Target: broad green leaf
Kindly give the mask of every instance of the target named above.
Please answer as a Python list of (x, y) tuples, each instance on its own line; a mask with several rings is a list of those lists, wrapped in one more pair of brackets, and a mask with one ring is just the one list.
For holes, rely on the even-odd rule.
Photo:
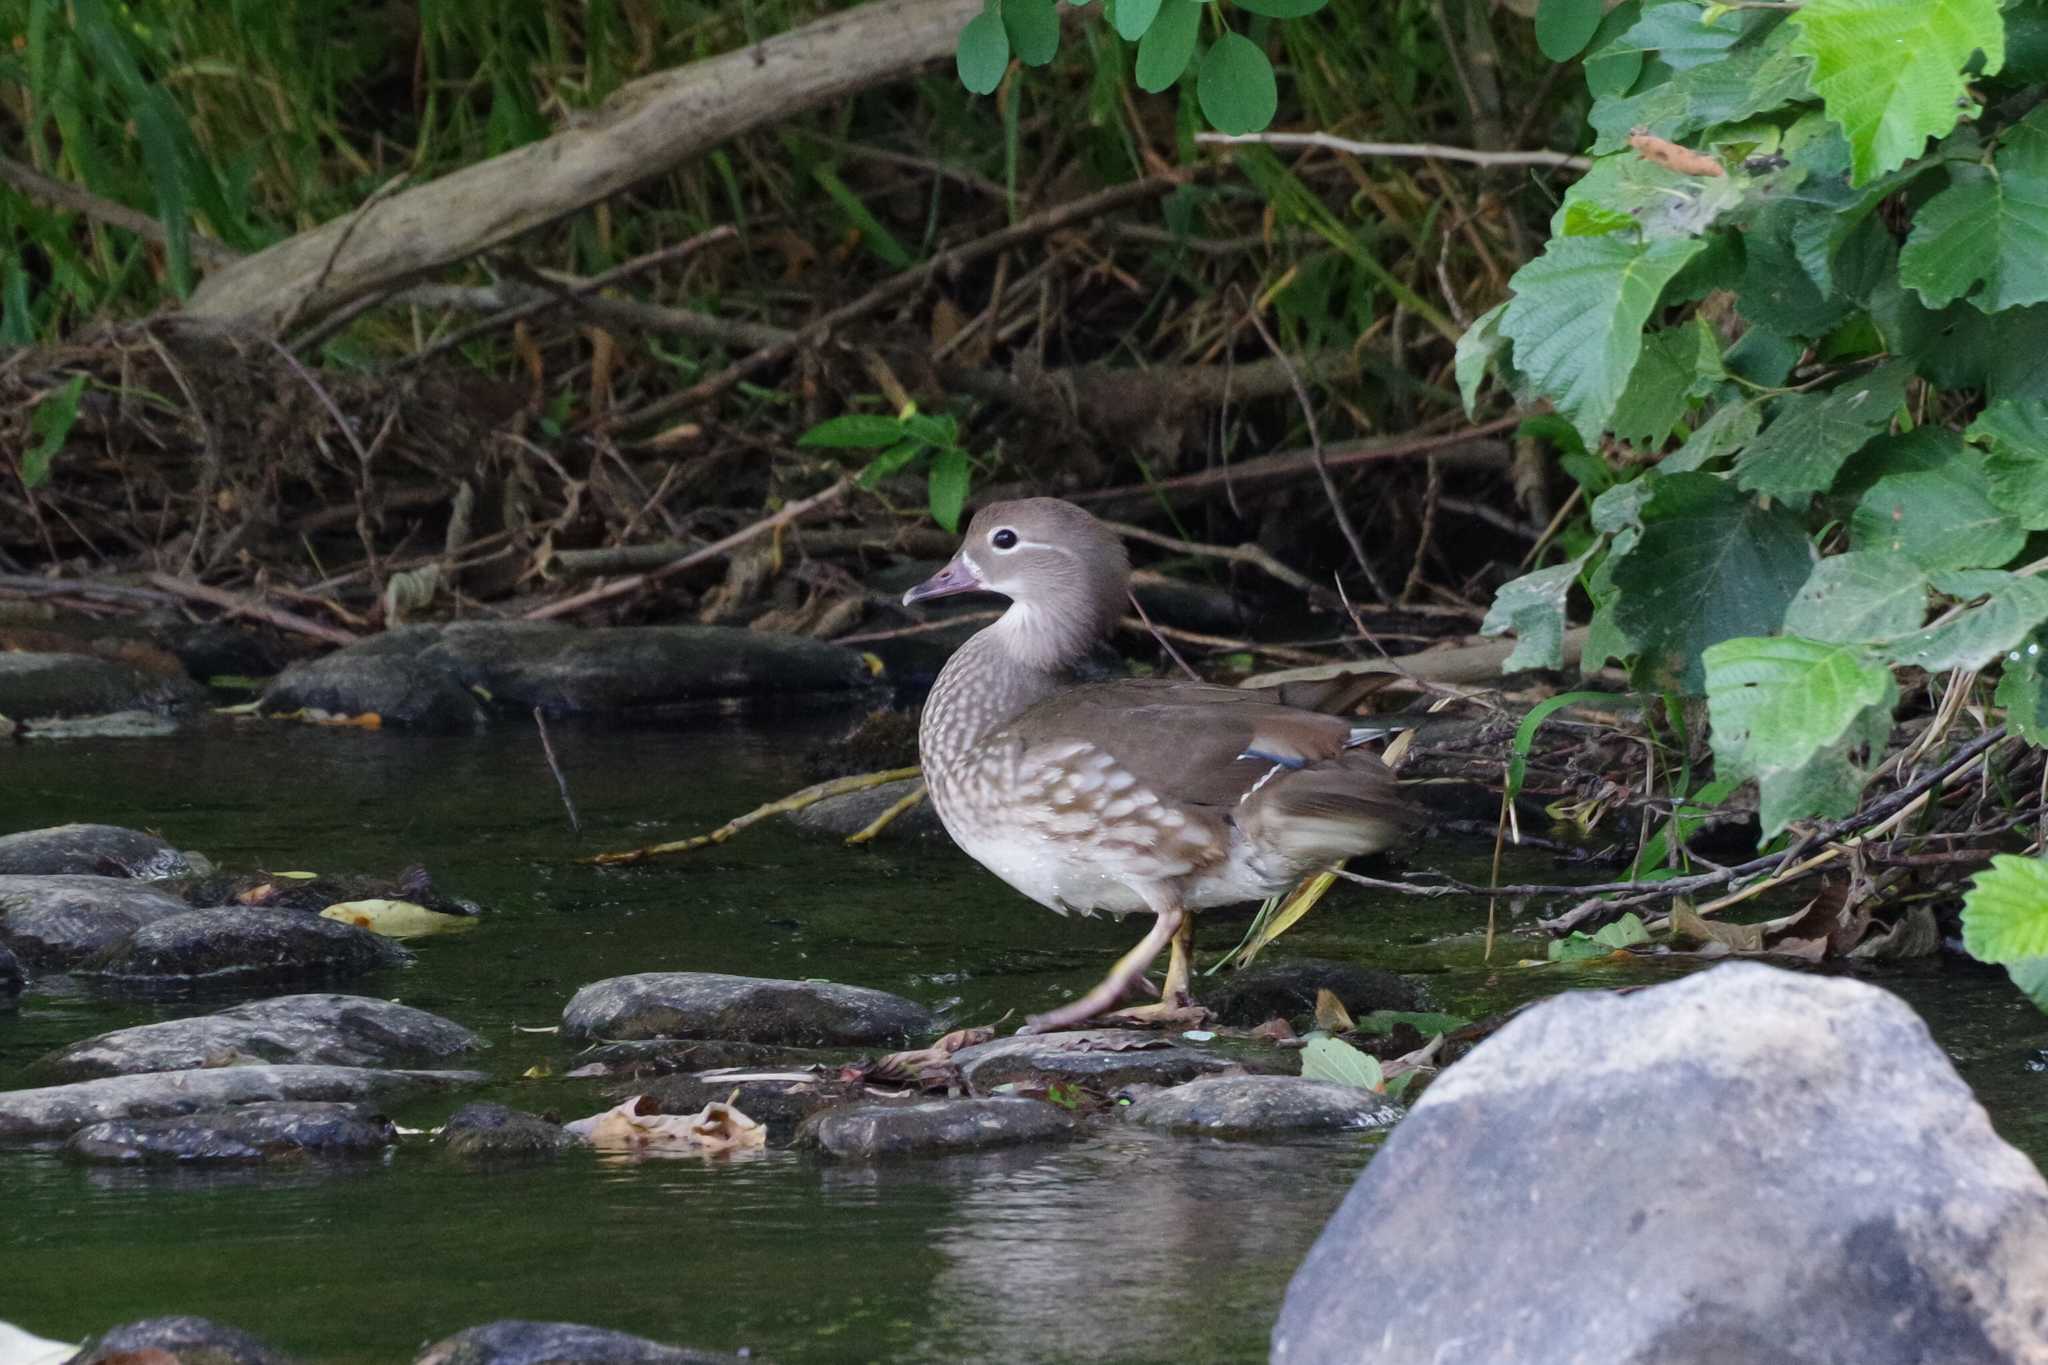
[(1700, 236), (1722, 216), (1740, 205), (1743, 189), (1733, 178), (1707, 179), (1682, 175), (1628, 150), (1597, 158), (1590, 169), (1570, 186), (1551, 220), (1552, 236), (1598, 236), (1631, 229), (1646, 238)]
[(1699, 240), (1668, 239), (1635, 244), (1610, 237), (1552, 240), (1542, 256), (1515, 273), (1513, 291), (1499, 330), (1514, 343), (1516, 366), (1565, 413), (1588, 446), (1596, 444), (1626, 386), (1642, 347), (1642, 330), (1669, 280), (1706, 245)]
[(1230, 32), (1217, 41), (1203, 57), (1197, 73), (1197, 95), (1204, 117), (1220, 132), (1239, 134), (1261, 131), (1270, 123), (1277, 109), (1277, 85), (1271, 65), (1262, 48), (1242, 35)]
[(1504, 673), (1535, 668), (1557, 668), (1562, 666), (1562, 642), (1566, 621), (1565, 606), (1569, 591), (1592, 551), (1572, 561), (1540, 569), (1509, 582), (1499, 589), (1480, 629), (1482, 635), (1493, 636), (1512, 631), (1518, 638), (1518, 644), (1501, 666)]
[(1060, 36), (1060, 20), (1055, 0), (1002, 0), (1001, 13), (1012, 51), (1023, 64), (1034, 67), (1047, 65), (1057, 53)]
[(1738, 311), (1750, 323), (1789, 337), (1820, 338), (1860, 308), (1885, 278), (1895, 272), (1896, 248), (1882, 223), (1867, 215), (1847, 235), (1839, 249), (1827, 257), (1828, 283), (1824, 286), (1809, 273), (1802, 261), (1798, 230), (1813, 210), (1796, 203), (1777, 203), (1744, 236), (1743, 274), (1739, 288)]
[(1845, 461), (1886, 429), (1903, 404), (1908, 368), (1894, 363), (1850, 379), (1824, 393), (1794, 394), (1778, 401), (1773, 419), (1739, 457), (1734, 470), (1740, 488), (1802, 507), (1811, 495), (1828, 490)]
[(2001, 666), (2001, 677), (1994, 698), (1996, 705), (2005, 709), (2007, 725), (2025, 741), (2038, 747), (2048, 747), (2048, 632), (2043, 630), (2008, 653)]
[(1583, 932), (1575, 931), (1567, 937), (1550, 941), (1546, 947), (1546, 959), (1551, 962), (1580, 962), (1610, 957), (1622, 949)]
[(1963, 901), (1962, 919), (1965, 949), (1981, 962), (2006, 963), (2048, 957), (2048, 859), (1995, 854), (1987, 867), (1976, 874)]
[(1667, 474), (1697, 470), (1743, 447), (1756, 437), (1760, 427), (1762, 403), (1754, 401), (1726, 402), (1695, 429), (1679, 448), (1658, 462), (1657, 468)]
[(1985, 462), (1965, 449), (1960, 438), (1938, 428), (1922, 427), (1906, 434), (1874, 441), (1863, 457), (1885, 472), (1868, 487), (1850, 515), (1851, 548), (1888, 550), (1904, 554), (1929, 571), (2002, 566), (2022, 549), (2027, 533), (1991, 500)]
[(1963, 601), (1985, 596), (1984, 603), (1966, 609), (1951, 619), (1897, 641), (1891, 650), (1894, 660), (1938, 673), (1952, 669), (1981, 669), (2019, 646), (2048, 619), (2048, 579), (2022, 576), (1995, 570), (1977, 570), (1937, 575), (1934, 584), (1944, 592)]
[(1963, 297), (1987, 313), (2048, 301), (2048, 178), (2019, 173), (2001, 173), (1972, 165), (1952, 168), (1950, 186), (1921, 206), (1899, 258), (1900, 280), (1920, 294), (1928, 306), (1937, 309)]
[(835, 173), (823, 166), (813, 166), (812, 171), (813, 178), (841, 210), (860, 235), (862, 242), (885, 263), (896, 269), (907, 269), (913, 262), (913, 256), (874, 215), (863, 200)]
[(2015, 987), (2021, 990), (2039, 1010), (2048, 1013), (2048, 958), (2030, 958), (2004, 964), (2009, 976)]
[(1589, 51), (1581, 67), (1588, 92), (1596, 99), (1620, 98), (1636, 83), (1645, 64), (1642, 49), (1622, 43), (1620, 39), (1636, 21), (1641, 12), (1640, 0), (1624, 0), (1606, 13), (1588, 46)]
[(1112, 10), (1113, 23), (1119, 35), (1127, 41), (1137, 42), (1154, 22), (1161, 8), (1161, 0), (1116, 0)]
[(2004, 61), (2004, 27), (1997, 0), (1807, 0), (1790, 17), (1796, 51), (1813, 59), (1811, 83), (1831, 118), (1842, 126), (1852, 145), (1854, 183), (1864, 182), (1921, 154), (1929, 137), (1947, 134), (1971, 105), (1962, 72), (1979, 49), (1984, 53), (1982, 75), (1996, 74)]
[(1553, 62), (1567, 62), (1584, 51), (1599, 25), (1603, 14), (1602, 0), (1540, 0), (1534, 19), (1535, 36), (1540, 50)]
[(1995, 161), (2000, 172), (2048, 178), (2048, 106), (2039, 106), (2018, 123), (2007, 128), (2000, 135)]
[(959, 519), (968, 494), (971, 476), (971, 462), (966, 452), (957, 448), (939, 451), (934, 459), (928, 477), (929, 510), (935, 522), (949, 532), (957, 532)]
[(1682, 142), (1699, 130), (1768, 113), (1810, 96), (1807, 60), (1793, 49), (1787, 26), (1769, 20), (1771, 27), (1758, 26), (1720, 59), (1671, 73), (1670, 78), (1621, 99), (1598, 99), (1587, 119), (1597, 133), (1591, 151), (1602, 155), (1622, 149), (1638, 126), (1655, 135)]
[(974, 94), (988, 94), (995, 90), (1008, 67), (1010, 46), (1007, 30), (999, 14), (986, 11), (973, 19), (963, 28), (958, 41), (956, 56), (957, 73), (964, 87)]
[(879, 454), (862, 470), (857, 479), (858, 485), (865, 489), (874, 489), (886, 478), (903, 470), (928, 449), (921, 442), (905, 441)]
[(1968, 439), (1989, 448), (1985, 466), (1991, 502), (2028, 530), (2048, 530), (2048, 402), (2034, 400), (1997, 402), (1980, 415), (1965, 432)]
[(1688, 409), (1688, 399), (1703, 396), (1725, 378), (1719, 344), (1706, 320), (1695, 317), (1691, 322), (1647, 334), (1640, 356), (1608, 426), (1618, 438), (1655, 449), (1661, 447)]
[(1612, 535), (1617, 549), (1626, 550), (1641, 532), (1643, 512), (1657, 494), (1658, 479), (1646, 475), (1614, 486), (1595, 497), (1590, 506), (1590, 518), (1594, 529)]
[(1330, 0), (1233, 0), (1234, 5), (1249, 12), (1273, 18), (1286, 19), (1302, 18), (1320, 11), (1328, 4)]
[(802, 447), (870, 449), (883, 447), (902, 438), (905, 429), (898, 418), (867, 414), (845, 414), (817, 424), (798, 438), (797, 444)]
[(321, 917), (368, 930), (381, 936), (402, 939), (469, 930), (477, 928), (481, 921), (474, 917), (433, 911), (414, 902), (395, 899), (366, 899), (333, 904), (319, 912)]
[(1783, 630), (1789, 634), (1830, 643), (1875, 643), (1893, 640), (1918, 630), (1926, 618), (1928, 583), (1925, 571), (1906, 557), (1882, 551), (1852, 551), (1822, 559), (1787, 609)]
[(1688, 2), (1655, 5), (1643, 12), (1641, 18), (1618, 39), (1615, 48), (1656, 53), (1665, 64), (1678, 71), (1720, 60), (1745, 32), (1738, 15), (1725, 15), (1712, 25), (1704, 23), (1705, 6)]
[(1164, 0), (1159, 15), (1139, 42), (1134, 76), (1141, 89), (1156, 93), (1168, 89), (1181, 77), (1194, 53), (1204, 7), (1200, 0)]
[(1652, 938), (1642, 920), (1633, 912), (1627, 912), (1615, 922), (1602, 927), (1591, 936), (1594, 941), (1616, 949), (1631, 947), (1650, 942)]
[(1765, 508), (1718, 477), (1702, 473), (1680, 473), (1662, 477), (1644, 514), (1642, 535), (1613, 568), (1615, 625), (1638, 644), (1652, 673), (1669, 675), (1686, 692), (1697, 695), (1705, 682), (1701, 654), (1710, 646), (1730, 638), (1767, 635), (1780, 628), (1788, 604), (1810, 575), (1815, 559), (1800, 518), (1781, 508)]
[(1384, 1089), (1384, 1074), (1378, 1059), (1337, 1038), (1319, 1034), (1309, 1038), (1303, 1048), (1301, 1075), (1306, 1079), (1326, 1081), (1377, 1092)]
[(1503, 303), (1494, 306), (1474, 321), (1457, 343), (1454, 356), (1454, 374), (1467, 417), (1474, 416), (1477, 396), (1489, 366), (1507, 349), (1507, 343), (1500, 333), (1499, 325), (1507, 305)]
[(86, 375), (76, 374), (62, 386), (38, 400), (30, 419), (31, 432), (38, 438), (35, 445), (22, 453), (20, 460), (20, 476), (25, 487), (32, 490), (48, 481), (54, 458), (62, 449), (78, 416), (81, 396), (86, 382)]
[(1397, 1026), (1408, 1025), (1425, 1036), (1446, 1033), (1465, 1027), (1473, 1021), (1468, 1018), (1446, 1013), (1423, 1011), (1375, 1010), (1359, 1018), (1356, 1022), (1357, 1032), (1377, 1036), (1390, 1034)]
[(1840, 819), (1853, 813), (1859, 804), (1872, 766), (1884, 752), (1893, 725), (1888, 708), (1873, 707), (1860, 716), (1842, 739), (1816, 753), (1802, 766), (1771, 771), (1758, 779), (1759, 819), (1766, 839), (1775, 838), (1791, 821), (1816, 818)]

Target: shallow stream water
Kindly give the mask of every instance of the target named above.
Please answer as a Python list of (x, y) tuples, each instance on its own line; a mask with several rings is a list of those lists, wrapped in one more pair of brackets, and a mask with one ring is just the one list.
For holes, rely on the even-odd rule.
[[(782, 1150), (739, 1160), (636, 1160), (576, 1153), (543, 1164), (479, 1167), (443, 1159), (425, 1138), (407, 1138), (380, 1163), (245, 1172), (119, 1171), (73, 1166), (49, 1148), (0, 1148), (0, 1320), (61, 1340), (152, 1314), (197, 1313), (244, 1328), (303, 1361), (402, 1361), (439, 1336), (500, 1317), (576, 1321), (780, 1361), (1260, 1361), (1287, 1278), (1374, 1148), (1368, 1136), (1261, 1146), (1114, 1133), (1074, 1144), (962, 1157), (841, 1166)], [(640, 867), (601, 871), (575, 864), (578, 855), (698, 832), (806, 782), (797, 756), (844, 717), (749, 726), (730, 719), (637, 730), (556, 724), (552, 735), (585, 825), (572, 835), (531, 731), (513, 727), (459, 740), (223, 722), (175, 738), (16, 745), (0, 750), (0, 832), (80, 820), (144, 826), (229, 868), (395, 874), (414, 861), (489, 913), (477, 931), (419, 942), (414, 966), (333, 988), (386, 996), (446, 1015), (490, 1038), (488, 1090), (400, 1106), (400, 1122), (430, 1127), (470, 1097), (576, 1117), (607, 1106), (599, 1082), (524, 1078), (529, 1069), (569, 1070), (575, 1049), (546, 1032), (580, 984), (629, 971), (691, 970), (830, 979), (898, 992), (939, 1008), (948, 1027), (1037, 1010), (1089, 984), (1136, 937), (1136, 925), (1059, 919), (1022, 901), (939, 840), (850, 849), (768, 822), (723, 845)], [(1275, 949), (1421, 973), (1440, 1008), (1473, 1016), (1562, 988), (1655, 981), (1681, 964), (1520, 968), (1541, 946), (1511, 939), (1482, 961), (1483, 903), (1383, 901), (1344, 887)], [(2048, 1156), (2048, 1026), (1997, 974), (1932, 964), (1871, 974), (1919, 1007), (2009, 1138), (2038, 1161)], [(33, 1058), (83, 1036), (278, 992), (138, 1003), (55, 977), (0, 1014), (0, 1088), (19, 1086)], [(1407, 855), (1412, 865), (1483, 870), (1484, 849), (1427, 841)], [(1209, 915), (1198, 928), (1201, 961), (1235, 944), (1245, 917)], [(1516, 874), (1555, 875), (1547, 860), (1530, 859)]]

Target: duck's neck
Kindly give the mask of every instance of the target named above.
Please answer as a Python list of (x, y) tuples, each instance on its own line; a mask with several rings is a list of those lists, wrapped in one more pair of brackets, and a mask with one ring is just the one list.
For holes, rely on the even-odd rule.
[(967, 754), (991, 734), (1026, 709), (1058, 691), (1103, 633), (1101, 622), (1057, 618), (1023, 603), (1015, 603), (993, 624), (976, 633), (950, 658), (939, 674), (924, 708), (919, 737), (920, 757), (928, 775)]

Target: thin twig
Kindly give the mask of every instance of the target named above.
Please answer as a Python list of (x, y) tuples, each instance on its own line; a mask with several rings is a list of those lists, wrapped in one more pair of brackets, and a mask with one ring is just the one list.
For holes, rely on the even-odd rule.
[(1279, 147), (1313, 147), (1360, 156), (1414, 159), (1437, 159), (1491, 167), (1514, 166), (1537, 166), (1582, 171), (1592, 166), (1590, 158), (1549, 151), (1508, 151), (1490, 152), (1437, 144), (1361, 142), (1319, 132), (1231, 134), (1204, 132), (1196, 135), (1196, 142), (1223, 145), (1251, 143)]
[(536, 705), (532, 711), (546, 762), (555, 780), (573, 832), (580, 835), (580, 820), (565, 777), (560, 767), (547, 730), (543, 708)]
[(1145, 611), (1135, 592), (1127, 592), (1127, 597), (1136, 612), (1142, 628), (1150, 633), (1190, 680), (1199, 682), (1204, 680), (1186, 661), (1158, 627), (1154, 625)]
[(359, 637), (351, 633), (267, 604), (240, 597), (227, 591), (163, 573), (152, 573), (146, 576), (148, 582), (174, 595), (220, 608), (230, 616), (246, 616), (288, 631), (342, 646), (355, 644)]
[[(158, 219), (73, 185), (52, 178), (9, 158), (0, 157), (0, 179), (24, 195), (133, 233), (158, 245), (168, 245), (169, 232)], [(208, 267), (224, 266), (243, 259), (244, 254), (211, 237), (195, 232), (188, 234), (190, 254)]]

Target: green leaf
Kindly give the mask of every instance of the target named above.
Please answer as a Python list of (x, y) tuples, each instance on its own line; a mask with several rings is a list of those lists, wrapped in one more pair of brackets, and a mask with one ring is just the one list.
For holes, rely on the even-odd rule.
[(1984, 53), (1983, 75), (1996, 74), (2004, 61), (2004, 27), (1997, 0), (1807, 0), (1788, 20), (1796, 30), (1795, 50), (1813, 59), (1812, 85), (1832, 119), (1842, 126), (1852, 145), (1853, 183), (1862, 183), (1921, 154), (1929, 137), (1947, 134), (1971, 105), (1962, 72), (1979, 49)]
[(2009, 977), (2015, 986), (2022, 991), (2039, 1010), (2048, 1013), (2048, 958), (2031, 958), (2005, 964)]
[(1706, 245), (1700, 240), (1671, 238), (1637, 244), (1611, 237), (1554, 239), (1541, 256), (1518, 271), (1511, 282), (1514, 291), (1499, 328), (1514, 344), (1516, 365), (1563, 411), (1589, 446), (1596, 444), (1626, 386), (1643, 346), (1642, 330), (1669, 280)]
[(1644, 514), (1642, 535), (1613, 568), (1615, 624), (1647, 654), (1645, 661), (1656, 674), (1669, 673), (1686, 693), (1698, 694), (1704, 682), (1701, 654), (1711, 645), (1736, 637), (1766, 635), (1780, 628), (1787, 606), (1811, 574), (1814, 556), (1801, 519), (1781, 508), (1763, 508), (1718, 477), (1702, 473), (1677, 473), (1662, 478)]
[(2048, 106), (2039, 106), (2019, 122), (2005, 129), (2000, 135), (1995, 162), (2000, 172), (2048, 178)]
[(1754, 401), (1726, 402), (1695, 429), (1678, 449), (1658, 462), (1657, 468), (1667, 474), (1697, 470), (1743, 447), (1756, 436), (1760, 427), (1762, 403)]
[(1899, 552), (1929, 570), (1995, 567), (2007, 563), (2024, 545), (2027, 533), (1990, 499), (1988, 475), (1982, 460), (1966, 452), (1960, 437), (1936, 428), (1923, 427), (1906, 434), (1874, 441), (1864, 455), (1885, 472), (1870, 485), (1850, 515), (1851, 548)]
[(1306, 1079), (1321, 1080), (1378, 1092), (1384, 1088), (1384, 1074), (1378, 1059), (1339, 1039), (1323, 1034), (1309, 1036), (1302, 1052), (1302, 1076)]
[(1139, 42), (1134, 76), (1141, 89), (1156, 93), (1170, 88), (1184, 72), (1194, 52), (1204, 7), (1198, 0), (1164, 0), (1159, 15)]
[(2028, 530), (2048, 530), (2048, 402), (2034, 400), (1997, 402), (1980, 415), (1965, 432), (1968, 439), (1989, 448), (1985, 466), (1991, 502)]
[[(1705, 650), (1706, 688), (1717, 772), (1722, 776), (1755, 779), (1759, 785), (1765, 839), (1773, 837), (1791, 820), (1817, 815), (1839, 816), (1852, 810), (1865, 778), (1861, 768), (1847, 763), (1846, 749), (1887, 733), (1898, 692), (1891, 670), (1869, 658), (1861, 647), (1789, 637), (1728, 639)], [(1845, 767), (1853, 780), (1842, 780)]]
[(2002, 663), (2001, 677), (1994, 696), (1996, 705), (2005, 709), (2007, 725), (2025, 741), (2038, 747), (2048, 748), (2048, 631), (2043, 631), (2010, 652)]
[(1519, 796), (1525, 780), (1528, 757), (1539, 729), (1552, 715), (1568, 706), (1589, 704), (1603, 707), (1612, 703), (1612, 694), (1583, 691), (1575, 691), (1551, 696), (1538, 703), (1525, 714), (1517, 727), (1511, 743), (1509, 760), (1506, 766), (1504, 788), (1506, 799), (1511, 802)]
[(1242, 35), (1230, 32), (1216, 42), (1202, 59), (1197, 73), (1197, 95), (1203, 114), (1218, 131), (1235, 134), (1256, 132), (1268, 127), (1277, 109), (1277, 86), (1271, 64), (1261, 47)]
[(1236, 7), (1252, 13), (1272, 18), (1287, 19), (1302, 18), (1320, 11), (1328, 4), (1330, 0), (1234, 0)]
[(1603, 14), (1602, 0), (1540, 0), (1534, 19), (1535, 36), (1540, 50), (1553, 62), (1567, 62), (1584, 51), (1599, 25)]
[(884, 479), (903, 470), (927, 451), (921, 442), (904, 441), (874, 458), (861, 472), (857, 479), (858, 485), (865, 489), (874, 489)]
[(1579, 962), (1609, 957), (1621, 949), (1579, 931), (1575, 931), (1565, 938), (1551, 940), (1546, 947), (1546, 959), (1552, 962)]
[(1892, 364), (1848, 380), (1824, 393), (1795, 394), (1778, 401), (1774, 418), (1739, 456), (1734, 470), (1739, 488), (1802, 507), (1811, 495), (1829, 489), (1844, 462), (1886, 429), (1904, 403), (1905, 385), (1911, 373), (1905, 365)]
[(38, 400), (30, 419), (31, 431), (39, 438), (34, 447), (24, 451), (20, 458), (21, 479), (25, 487), (32, 490), (42, 485), (48, 480), (55, 457), (62, 449), (76, 421), (86, 378), (85, 374), (75, 374), (62, 386)]
[(1507, 343), (1500, 333), (1499, 325), (1507, 304), (1496, 305), (1478, 318), (1459, 339), (1454, 354), (1454, 373), (1466, 415), (1473, 416), (1478, 393), (1488, 368), (1507, 348)]
[(1637, 82), (1644, 65), (1644, 51), (1619, 41), (1642, 12), (1638, 0), (1625, 0), (1607, 12), (1589, 45), (1589, 53), (1581, 66), (1587, 89), (1595, 99), (1620, 98)]
[(1627, 912), (1620, 919), (1603, 927), (1591, 936), (1594, 941), (1617, 950), (1651, 942), (1651, 937), (1642, 920), (1633, 912)]
[(1920, 294), (1927, 305), (1937, 309), (1963, 297), (1987, 313), (2048, 301), (2048, 178), (2016, 173), (2005, 174), (1972, 165), (1952, 168), (1950, 186), (1921, 206), (1899, 258), (1900, 280)]
[(1375, 1036), (1391, 1034), (1396, 1027), (1404, 1025), (1410, 1026), (1425, 1036), (1448, 1033), (1468, 1025), (1473, 1021), (1461, 1016), (1437, 1012), (1419, 1011), (1375, 1010), (1356, 1020), (1357, 1032)]
[(934, 459), (928, 478), (929, 509), (934, 521), (948, 532), (957, 532), (959, 520), (968, 494), (971, 476), (971, 461), (966, 452), (956, 447), (939, 451)]
[(2048, 957), (2048, 859), (1995, 854), (1987, 867), (1976, 874), (1963, 901), (1962, 921), (1965, 947), (1978, 961), (2003, 964)]
[(1654, 449), (1662, 446), (1688, 409), (1688, 399), (1703, 395), (1724, 379), (1719, 344), (1705, 320), (1696, 318), (1687, 323), (1650, 333), (1644, 340), (1643, 349), (1609, 424), (1615, 437)]
[(885, 263), (896, 269), (907, 269), (913, 262), (913, 256), (874, 215), (860, 198), (833, 171), (821, 165), (812, 167), (813, 178), (841, 210), (859, 233), (864, 244)]
[(1533, 571), (1499, 587), (1480, 629), (1482, 635), (1495, 636), (1512, 631), (1518, 638), (1517, 645), (1501, 666), (1504, 674), (1532, 668), (1556, 669), (1562, 666), (1562, 643), (1566, 620), (1565, 609), (1567, 594), (1593, 551), (1589, 548), (1585, 555), (1568, 562)]
[(1616, 48), (1655, 53), (1673, 70), (1684, 70), (1721, 59), (1744, 33), (1741, 24), (1730, 15), (1711, 25), (1704, 22), (1704, 6), (1687, 2), (1655, 5), (1643, 12), (1641, 18), (1618, 39)]
[(962, 30), (957, 44), (956, 63), (958, 75), (964, 87), (974, 94), (989, 94), (995, 90), (1007, 69), (1010, 55), (1010, 42), (1004, 22), (997, 13), (985, 11), (969, 22)]
[(898, 418), (871, 414), (846, 414), (826, 420), (809, 429), (798, 438), (798, 447), (811, 447), (866, 449), (883, 447), (902, 438), (904, 434), (903, 424)]
[(1602, 155), (1622, 149), (1636, 127), (1679, 142), (1700, 129), (1743, 120), (1809, 97), (1808, 62), (1794, 50), (1785, 24), (1754, 30), (1719, 60), (1671, 73), (1668, 78), (1624, 98), (1597, 100), (1587, 119), (1597, 133), (1591, 150)]
[(1137, 42), (1152, 25), (1161, 9), (1161, 0), (1116, 0), (1112, 12), (1114, 26), (1121, 37), (1128, 41)]
[(1877, 643), (1893, 640), (1917, 630), (1926, 618), (1928, 581), (1924, 570), (1906, 557), (1882, 551), (1851, 551), (1821, 560), (1787, 609), (1783, 629), (1789, 634), (1829, 643)]
[(2023, 576), (1990, 569), (1937, 575), (1934, 584), (1944, 592), (1963, 601), (1986, 596), (1986, 601), (1934, 626), (1898, 641), (1892, 648), (1892, 658), (1936, 673), (1953, 669), (1981, 669), (2020, 645), (2048, 619), (2048, 579)]
[(1001, 13), (1011, 49), (1020, 61), (1027, 66), (1039, 67), (1049, 64), (1057, 53), (1060, 37), (1060, 20), (1055, 0), (1001, 0)]

